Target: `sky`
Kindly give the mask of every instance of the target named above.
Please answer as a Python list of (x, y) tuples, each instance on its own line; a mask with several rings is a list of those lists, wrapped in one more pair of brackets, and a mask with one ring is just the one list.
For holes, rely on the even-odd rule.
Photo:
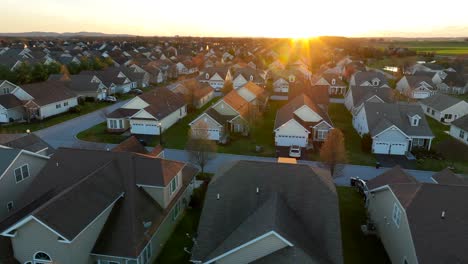
[(0, 33), (37, 31), (56, 32), (78, 32), (82, 31), (149, 36), (172, 36), (177, 35), (188, 36), (241, 37), (247, 36), (264, 37), (291, 37), (296, 38), (326, 35), (334, 35), (354, 37), (384, 36), (405, 37), (468, 37), (468, 31), (468, 0), (396, 0), (390, 1), (368, 0), (288, 0), (284, 1), (272, 0), (117, 0), (1, 0)]

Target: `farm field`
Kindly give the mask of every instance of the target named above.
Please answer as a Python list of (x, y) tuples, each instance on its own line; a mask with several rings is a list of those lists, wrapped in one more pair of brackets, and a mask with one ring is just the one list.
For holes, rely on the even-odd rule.
[(397, 47), (404, 47), (420, 52), (434, 52), (438, 55), (468, 55), (468, 41), (396, 41), (394, 42), (390, 42), (376, 43), (375, 46), (387, 47), (391, 45)]

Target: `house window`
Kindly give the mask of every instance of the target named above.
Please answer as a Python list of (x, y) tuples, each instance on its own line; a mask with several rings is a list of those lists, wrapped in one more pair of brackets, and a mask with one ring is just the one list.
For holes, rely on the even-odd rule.
[(452, 119), (452, 114), (445, 114), (444, 118), (447, 119)]
[(328, 132), (328, 130), (317, 130), (316, 133), (316, 139), (320, 140), (324, 140), (327, 136)]
[(392, 217), (392, 219), (396, 226), (399, 227), (401, 219), (401, 210), (399, 206), (395, 203), (394, 204), (393, 212)]
[(61, 104), (56, 104), (56, 109), (57, 109), (61, 108)]
[(10, 93), (10, 89), (8, 88), (3, 88), (3, 93), (5, 94), (9, 94)]
[(332, 85), (335, 85), (336, 84), (336, 80), (334, 79), (332, 79)]
[(34, 263), (39, 264), (52, 263), (52, 259), (51, 258), (47, 253), (41, 252), (37, 252), (34, 256), (33, 261), (34, 259)]
[(413, 120), (412, 125), (414, 126), (418, 126), (419, 120), (420, 119), (414, 118), (413, 118), (412, 122)]
[(68, 102), (64, 102), (63, 106), (68, 106), (70, 104)]
[(174, 179), (171, 180), (170, 185), (170, 194), (172, 195), (176, 190), (178, 186), (178, 178), (177, 174), (174, 178)]
[(433, 114), (434, 116), (435, 112), (432, 108), (431, 113), (432, 116)]
[(416, 147), (420, 147), (424, 146), (425, 140), (422, 138), (413, 138), (412, 145)]
[(11, 212), (13, 210), (14, 206), (14, 205), (13, 201), (11, 201), (7, 203), (7, 208), (8, 212)]
[(206, 73), (205, 78), (208, 79), (209, 79), (209, 75), (210, 74)]
[(110, 128), (113, 129), (118, 129), (123, 128), (123, 120), (115, 120), (113, 119), (109, 121)]
[(18, 183), (25, 179), (29, 177), (29, 169), (28, 164), (26, 164), (22, 166), (15, 169), (14, 172), (16, 183)]
[(253, 75), (250, 75), (250, 81), (253, 81)]
[(180, 201), (176, 201), (178, 202), (176, 203), (172, 212), (172, 219), (173, 221), (176, 220), (180, 212)]
[(119, 128), (123, 128), (123, 120), (118, 120), (119, 122), (118, 121), (119, 127)]
[(427, 107), (426, 112), (429, 113), (430, 113), (430, 109), (431, 108)]
[(459, 137), (463, 139), (465, 134), (465, 132), (464, 131), (460, 129), (459, 136)]

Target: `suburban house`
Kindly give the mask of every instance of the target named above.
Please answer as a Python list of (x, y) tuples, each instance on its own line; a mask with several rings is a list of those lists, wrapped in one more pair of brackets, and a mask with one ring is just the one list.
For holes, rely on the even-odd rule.
[(468, 114), (468, 104), (466, 101), (453, 97), (443, 94), (434, 94), (433, 96), (423, 99), (420, 103), (426, 115), (427, 115), (442, 123), (449, 123), (455, 120)]
[(132, 81), (118, 68), (113, 67), (109, 67), (104, 70), (98, 71), (84, 71), (80, 72), (80, 75), (91, 75), (95, 76), (102, 81), (104, 85), (108, 88), (108, 93), (109, 95), (117, 93), (128, 93), (132, 89), (137, 87), (137, 81)]
[(15, 89), (19, 87), (13, 83), (8, 81), (9, 80), (0, 80), (0, 95), (9, 94), (11, 94)]
[(187, 106), (182, 95), (171, 92), (165, 88), (159, 88), (135, 97), (119, 108), (107, 115), (107, 128), (109, 132), (122, 132), (130, 129), (131, 134), (159, 135), (170, 127), (179, 120), (187, 115)]
[(416, 75), (406, 75), (399, 80), (396, 85), (396, 89), (402, 94), (410, 98), (415, 99), (422, 99), (427, 98), (435, 94), (437, 90), (437, 86), (433, 83), (431, 78), (427, 76)]
[(218, 91), (222, 89), (224, 85), (225, 81), (232, 81), (232, 77), (230, 69), (227, 67), (209, 67), (211, 68), (206, 68), (201, 71), (200, 70), (200, 75), (196, 78), (201, 82), (207, 83), (213, 88)]
[(203, 107), (207, 103), (213, 99), (214, 95), (214, 90), (211, 86), (206, 83), (202, 83), (194, 78), (189, 79), (183, 80), (175, 84), (171, 89), (173, 92), (183, 94), (187, 105), (193, 105), (196, 109)]
[(193, 133), (197, 129), (207, 129), (209, 140), (224, 141), (230, 132), (239, 133), (246, 135), (249, 133), (249, 122), (258, 117), (259, 114), (263, 109), (268, 99), (264, 89), (258, 86), (250, 82), (238, 89), (234, 89), (200, 115), (189, 124), (191, 126)]
[(390, 87), (379, 88), (364, 86), (352, 86), (347, 92), (345, 96), (344, 104), (346, 108), (350, 111), (352, 115), (355, 115), (360, 108), (361, 108), (365, 102), (385, 103), (389, 103), (393, 102), (393, 91)]
[(217, 173), (209, 184), (191, 256), (191, 263), (234, 263), (238, 264), (255, 263), (328, 263), (339, 264), (343, 263), (343, 256), (338, 198), (336, 188), (329, 172), (319, 168), (303, 165), (253, 161), (236, 161), (226, 165)]
[(12, 94), (4, 94), (0, 95), (0, 123), (5, 123), (17, 121), (26, 119), (25, 118), (25, 112), (23, 104), (25, 104), (23, 102), (14, 95)]
[(265, 83), (264, 79), (261, 76), (258, 71), (249, 67), (244, 67), (246, 68), (241, 68), (235, 69), (233, 75), (233, 79), (232, 81), (234, 89), (237, 89), (243, 86), (249, 82), (251, 82), (261, 87), (263, 87)]
[(453, 138), (457, 139), (467, 145), (468, 145), (468, 115), (466, 115), (456, 120), (451, 122), (449, 135), (450, 134)]
[(188, 206), (194, 186), (194, 178), (199, 170), (184, 163), (157, 158), (150, 155), (127, 152), (72, 149), (59, 149), (32, 182), (20, 199), (17, 209), (10, 216), (0, 223), (1, 236), (10, 238), (15, 259), (21, 263), (67, 263), (71, 264), (94, 263), (125, 263), (142, 264), (153, 263), (165, 242), (170, 236), (182, 214), (183, 210)]
[(424, 71), (417, 71), (412, 75), (417, 76), (425, 76), (431, 78), (433, 84), (434, 83), (437, 87), (443, 82), (443, 78), (441, 78), (446, 76), (442, 76), (436, 72)]
[(442, 77), (444, 74), (444, 67), (440, 65), (433, 63), (416, 63), (409, 68), (409, 71), (412, 75), (413, 74), (417, 72), (433, 72), (441, 75)]
[(467, 93), (468, 89), (468, 83), (462, 75), (456, 72), (452, 71), (444, 71), (445, 75), (445, 77), (441, 83), (437, 84), (437, 86), (440, 91), (441, 92), (451, 94), (463, 94)]
[(55, 152), (54, 148), (35, 134), (33, 133), (29, 133), (27, 134), (15, 134), (15, 137), (10, 139), (4, 140), (0, 140), (0, 147), (4, 146), (5, 147), (26, 150), (40, 155), (47, 156), (51, 156)]
[(66, 83), (61, 81), (45, 81), (47, 82), (42, 82), (23, 85), (15, 89), (12, 93), (14, 95), (20, 100), (24, 102), (24, 106), (26, 113), (26, 119), (42, 119), (63, 113), (68, 112), (70, 108), (74, 107), (78, 105), (78, 95), (67, 87)]
[(350, 88), (351, 87), (356, 86), (362, 86), (379, 88), (383, 88), (385, 87), (390, 88), (388, 81), (384, 74), (380, 73), (381, 72), (369, 71), (363, 71), (361, 72), (357, 72), (351, 76), (349, 83)]
[(302, 94), (293, 99), (277, 111), (274, 127), (275, 139), (275, 146), (286, 146), (297, 145), (301, 147), (308, 147), (314, 142), (321, 142), (325, 140), (330, 129), (333, 129), (332, 123), (327, 113), (305, 94)]
[(405, 155), (413, 149), (417, 147), (426, 149), (430, 149), (432, 140), (434, 136), (428, 124), (423, 111), (419, 104), (396, 104), (382, 103), (366, 102), (353, 118), (353, 128), (362, 136), (369, 133), (373, 140), (372, 147), (372, 153), (378, 154), (401, 155)]
[(145, 88), (149, 86), (150, 82), (150, 74), (142, 69), (143, 68), (130, 67), (122, 66), (118, 68), (122, 71), (122, 73), (132, 82), (137, 84), (132, 88), (140, 87)]
[(328, 91), (330, 95), (335, 95), (339, 94), (344, 95), (346, 92), (347, 85), (343, 82), (342, 77), (336, 74), (323, 74), (315, 80), (312, 84), (315, 85), (320, 85), (328, 86)]
[[(367, 205), (369, 216), (392, 263), (406, 263), (410, 264), (421, 263), (463, 263), (468, 262), (468, 253), (466, 249), (468, 228), (466, 224), (468, 220), (468, 214), (466, 210), (468, 202), (465, 198), (468, 194), (468, 186), (458, 183), (426, 183), (416, 182), (412, 176), (406, 174), (400, 169), (393, 169), (385, 173), (395, 177), (386, 176), (383, 180), (381, 174), (368, 182), (369, 192), (367, 196)], [(432, 178), (447, 179), (447, 175), (443, 176), (434, 175)], [(438, 174), (450, 174), (447, 169)], [(457, 176), (452, 175), (449, 182)]]
[(97, 100), (104, 100), (107, 95), (107, 88), (102, 82), (99, 78), (93, 75), (78, 74), (80, 75), (71, 75), (69, 81), (66, 82), (69, 88), (81, 97), (91, 97)]
[(21, 195), (25, 192), (39, 172), (46, 164), (49, 158), (49, 157), (26, 150), (8, 147), (4, 146), (0, 146), (0, 155), (1, 159), (0, 166), (0, 221), (16, 209)]
[(186, 60), (176, 63), (177, 70), (179, 75), (186, 75), (193, 74), (197, 72), (198, 72), (198, 67), (191, 61), (193, 60)]

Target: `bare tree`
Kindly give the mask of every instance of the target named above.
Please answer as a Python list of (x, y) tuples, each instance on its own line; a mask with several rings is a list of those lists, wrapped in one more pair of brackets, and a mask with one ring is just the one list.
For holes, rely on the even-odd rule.
[(186, 146), (186, 150), (188, 151), (190, 161), (195, 164), (199, 166), (203, 175), (204, 173), (204, 169), (206, 165), (209, 161), (215, 157), (216, 153), (216, 143), (209, 139), (209, 133), (207, 123), (202, 122), (196, 125), (195, 125), (189, 130), (188, 141)]
[(231, 81), (227, 80), (227, 82), (226, 80), (222, 88), (222, 92), (226, 95), (227, 94), (234, 89), (233, 84)]
[(344, 136), (341, 130), (335, 128), (329, 131), (327, 137), (320, 150), (320, 158), (323, 163), (329, 167), (332, 177), (334, 173), (336, 168), (336, 165), (342, 163), (346, 163), (347, 159), (346, 154), (344, 142)]

